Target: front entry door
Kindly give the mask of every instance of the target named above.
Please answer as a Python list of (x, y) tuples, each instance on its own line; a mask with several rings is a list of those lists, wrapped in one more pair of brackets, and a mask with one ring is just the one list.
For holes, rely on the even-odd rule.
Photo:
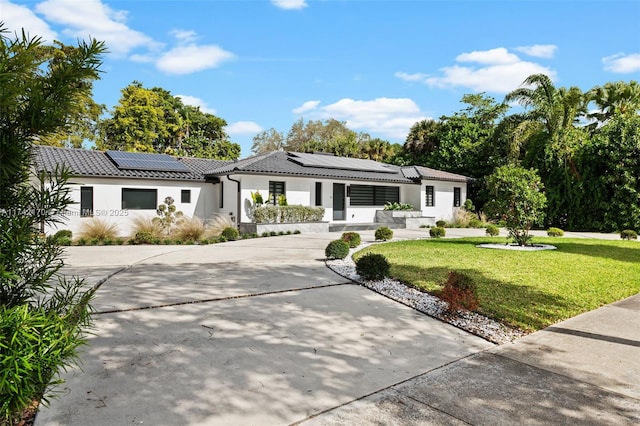
[(345, 208), (345, 184), (333, 183), (333, 220), (345, 220), (346, 215)]

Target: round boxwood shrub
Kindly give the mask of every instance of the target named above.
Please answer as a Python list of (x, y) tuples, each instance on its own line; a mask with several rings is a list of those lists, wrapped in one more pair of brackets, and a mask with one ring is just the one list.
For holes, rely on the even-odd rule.
[(328, 259), (344, 259), (349, 253), (349, 244), (341, 239), (339, 240), (335, 240), (330, 242), (327, 246), (325, 250), (325, 254)]
[(486, 229), (486, 235), (491, 236), (498, 236), (500, 232), (500, 230), (498, 226), (491, 224), (492, 225), (488, 225)]
[(446, 235), (446, 231), (445, 228), (441, 227), (433, 227), (435, 228), (430, 228), (429, 233), (432, 238), (440, 238), (445, 236)]
[(554, 227), (550, 227), (547, 231), (547, 235), (550, 237), (560, 237), (564, 236), (564, 231), (561, 229)]
[(436, 226), (439, 227), (445, 227), (446, 225), (446, 221), (442, 220), (438, 220), (437, 222), (436, 220)]
[(385, 256), (381, 254), (369, 253), (363, 256), (356, 261), (356, 271), (364, 280), (379, 280), (389, 275), (390, 265)]
[(393, 231), (389, 228), (385, 226), (380, 226), (382, 227), (377, 228), (375, 232), (375, 239), (378, 240), (382, 240), (384, 241), (389, 240), (393, 238)]
[(133, 240), (135, 244), (150, 244), (153, 242), (154, 236), (151, 231), (146, 230), (142, 230), (137, 232), (134, 237)]
[(341, 239), (346, 242), (348, 243), (350, 248), (354, 248), (361, 244), (361, 237), (359, 233), (355, 232), (346, 232), (342, 234)]
[(483, 222), (479, 220), (474, 218), (469, 221), (469, 227), (472, 228), (481, 228), (483, 224), (481, 223)]
[(620, 236), (622, 239), (629, 240), (636, 240), (638, 236), (636, 231), (628, 229), (620, 232)]
[(236, 228), (232, 227), (227, 227), (225, 228), (224, 228), (221, 234), (226, 240), (227, 241), (232, 241), (236, 240), (239, 236), (239, 232)]

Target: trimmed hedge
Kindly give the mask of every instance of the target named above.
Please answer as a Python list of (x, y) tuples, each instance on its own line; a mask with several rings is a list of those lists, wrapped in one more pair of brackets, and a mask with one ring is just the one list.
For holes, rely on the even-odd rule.
[(390, 265), (385, 256), (381, 254), (369, 253), (363, 256), (356, 261), (356, 271), (364, 280), (379, 280), (389, 275)]
[(429, 233), (432, 238), (440, 238), (445, 236), (446, 235), (446, 231), (445, 228), (441, 227), (433, 227), (435, 228), (430, 228)]
[(554, 227), (550, 227), (547, 231), (547, 235), (550, 237), (560, 237), (564, 236), (564, 231), (561, 229)]
[(330, 242), (327, 246), (325, 250), (325, 256), (329, 259), (344, 259), (349, 253), (349, 244), (342, 240), (335, 240)]
[(361, 244), (361, 237), (359, 233), (355, 232), (346, 232), (342, 234), (341, 239), (346, 242), (348, 243), (350, 248), (354, 248)]
[(228, 241), (233, 241), (237, 240), (239, 236), (239, 232), (236, 228), (232, 227), (225, 227), (221, 233), (221, 236), (225, 238)]
[(253, 212), (253, 218), (255, 223), (297, 223), (318, 222), (322, 221), (325, 211), (324, 207), (312, 207), (299, 205), (287, 206), (279, 206), (267, 205), (256, 207)]
[(393, 231), (389, 228), (385, 226), (380, 226), (382, 227), (377, 228), (375, 232), (375, 239), (378, 240), (382, 240), (384, 241), (389, 240), (393, 238)]

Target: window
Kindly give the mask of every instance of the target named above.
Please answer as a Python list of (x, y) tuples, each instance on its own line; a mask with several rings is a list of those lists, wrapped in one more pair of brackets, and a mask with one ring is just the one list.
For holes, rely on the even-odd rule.
[(80, 213), (81, 217), (88, 217), (93, 216), (93, 187), (80, 187)]
[(461, 205), (461, 188), (459, 187), (454, 187), (454, 195), (453, 206), (456, 207), (460, 207)]
[(122, 209), (143, 210), (143, 209), (154, 210), (157, 208), (157, 189), (144, 189), (122, 188)]
[(427, 186), (425, 187), (426, 191), (426, 204), (424, 204), (428, 207), (434, 207), (435, 205), (435, 200), (434, 195), (435, 191), (434, 190), (434, 186)]
[(269, 181), (269, 193), (270, 199), (268, 201), (277, 206), (278, 202), (278, 197), (281, 195), (285, 195), (285, 182), (273, 181)]
[(184, 203), (191, 203), (191, 190), (188, 189), (184, 190), (185, 189), (181, 190), (181, 202)]
[(322, 183), (320, 182), (316, 182), (315, 185), (315, 206), (322, 206)]
[(399, 187), (383, 186), (355, 185), (350, 185), (350, 206), (382, 206), (388, 202), (399, 202)]
[(220, 183), (219, 202), (219, 208), (224, 208), (224, 182), (221, 181)]

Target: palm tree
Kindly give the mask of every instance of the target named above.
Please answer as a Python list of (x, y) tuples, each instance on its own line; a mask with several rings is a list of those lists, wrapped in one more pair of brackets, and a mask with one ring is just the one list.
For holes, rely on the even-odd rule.
[(424, 154), (428, 154), (436, 150), (439, 144), (438, 135), (438, 131), (440, 127), (440, 123), (431, 119), (426, 119), (415, 123), (411, 128), (404, 145), (405, 150), (417, 155)]
[(628, 83), (621, 81), (616, 82), (609, 82), (602, 86), (597, 86), (586, 93), (588, 102), (594, 102), (598, 108), (598, 111), (589, 114), (588, 117), (596, 120), (601, 123), (608, 121), (615, 113), (625, 114), (628, 113), (635, 113), (640, 111), (640, 86), (637, 81), (631, 81)]
[(388, 141), (379, 138), (375, 138), (367, 141), (362, 145), (362, 152), (364, 157), (376, 161), (380, 161), (384, 162), (385, 160), (393, 155), (394, 151), (391, 145)]

